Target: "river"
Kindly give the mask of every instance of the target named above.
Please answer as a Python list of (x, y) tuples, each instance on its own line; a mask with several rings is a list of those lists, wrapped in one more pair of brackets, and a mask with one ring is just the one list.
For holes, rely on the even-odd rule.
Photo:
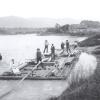
[[(49, 41), (49, 49), (52, 43), (53, 43), (57, 49), (60, 48), (60, 44), (62, 41), (64, 42), (68, 39), (70, 43), (73, 43), (73, 41), (77, 41), (78, 40), (80, 41), (86, 38), (82, 37), (78, 37), (66, 36), (37, 36), (30, 34), (32, 35), (26, 34), (28, 35), (14, 35), (0, 36), (0, 53), (2, 54), (3, 58), (3, 59), (0, 64), (0, 73), (5, 72), (3, 71), (8, 70), (9, 66), (9, 63), (12, 58), (16, 59), (15, 60), (15, 63), (18, 64), (25, 61), (26, 59), (30, 59), (35, 58), (35, 53), (37, 48), (40, 48), (42, 52), (44, 48), (44, 41), (47, 40)], [(27, 81), (25, 80), (17, 90), (11, 94), (4, 98), (6, 99), (3, 100), (44, 100), (52, 96), (57, 96), (61, 94), (67, 86), (67, 82), (65, 81), (31, 81)], [(12, 87), (16, 85), (18, 81), (0, 81), (0, 94), (4, 93)]]

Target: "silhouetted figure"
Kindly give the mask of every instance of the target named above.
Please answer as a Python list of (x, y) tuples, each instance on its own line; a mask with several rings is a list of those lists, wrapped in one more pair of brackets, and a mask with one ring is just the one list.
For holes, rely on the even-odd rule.
[(45, 50), (48, 54), (48, 46), (49, 44), (47, 40), (45, 40), (45, 45), (44, 52), (45, 54)]
[(64, 47), (65, 45), (62, 41), (61, 46), (61, 48), (64, 52)]
[(36, 57), (37, 63), (42, 60), (42, 56), (41, 52), (39, 48), (37, 48)]
[[(42, 61), (42, 54), (39, 48), (37, 48), (36, 57), (37, 62), (38, 64), (41, 60)], [(37, 66), (37, 69), (41, 66), (41, 68), (45, 68), (43, 67), (43, 63), (41, 62), (40, 66)]]
[(52, 43), (51, 50), (51, 59), (54, 60), (55, 60), (55, 48), (53, 44)]
[(69, 41), (67, 39), (66, 42), (66, 50), (69, 55), (69, 52), (71, 52), (70, 49)]
[(2, 56), (0, 52), (0, 62), (2, 60)]
[(78, 46), (78, 42), (76, 41), (74, 41), (74, 48), (75, 50)]

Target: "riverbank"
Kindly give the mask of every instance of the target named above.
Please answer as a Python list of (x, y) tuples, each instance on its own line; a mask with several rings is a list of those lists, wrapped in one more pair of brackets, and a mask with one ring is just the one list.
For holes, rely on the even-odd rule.
[(100, 36), (97, 36), (96, 34), (96, 36), (88, 38), (89, 39), (84, 40), (81, 42), (80, 43), (81, 49), (87, 51), (89, 53), (90, 53), (96, 57), (97, 61), (97, 67), (93, 75), (92, 75), (87, 79), (82, 79), (78, 81), (71, 83), (69, 87), (65, 89), (67, 90), (63, 91), (61, 95), (57, 97), (53, 97), (48, 100), (100, 100), (100, 88), (99, 90), (100, 84), (99, 85), (100, 81), (100, 45), (98, 41), (100, 40)]
[(38, 34), (36, 35), (41, 36), (72, 36), (83, 37), (87, 36), (86, 37), (90, 36), (88, 34), (84, 34), (80, 32), (78, 33), (73, 33), (66, 31), (68, 32), (51, 32), (45, 31), (47, 32), (41, 32)]
[(91, 31), (87, 32), (89, 31), (85, 31), (81, 32), (82, 31), (78, 32), (77, 31), (73, 32), (68, 31), (64, 32), (60, 32), (50, 31), (52, 32), (48, 31), (48, 28), (0, 28), (0, 35), (21, 35), (34, 34), (38, 36), (74, 36), (81, 37), (79, 36), (83, 37), (87, 37), (92, 36), (96, 34), (98, 34), (99, 36), (100, 32)]
[(81, 47), (85, 47), (92, 46), (100, 45), (100, 35), (93, 35), (95, 36), (91, 36), (79, 43), (80, 48)]
[(60, 96), (49, 99), (50, 100), (100, 100), (100, 88), (99, 90), (100, 84), (99, 85), (100, 81), (100, 61), (99, 63), (100, 59), (100, 53), (99, 55), (95, 55), (97, 59), (98, 63), (97, 67), (94, 74), (86, 80), (81, 80), (78, 82), (74, 82), (70, 85), (71, 86), (67, 88)]

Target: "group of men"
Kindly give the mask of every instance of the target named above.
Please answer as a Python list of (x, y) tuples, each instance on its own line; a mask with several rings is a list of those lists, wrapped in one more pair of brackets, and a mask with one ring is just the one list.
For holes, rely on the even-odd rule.
[[(69, 41), (67, 39), (65, 43), (63, 41), (61, 44), (61, 48), (63, 51), (63, 53), (65, 49), (69, 55), (69, 53), (71, 53)], [(42, 53), (40, 49), (38, 48), (37, 47), (36, 58), (37, 63), (39, 63), (39, 61), (42, 61)], [(50, 51), (51, 60), (55, 60), (55, 47), (53, 43), (51, 46), (51, 53)], [(10, 67), (11, 65), (11, 69), (12, 69), (14, 73), (20, 73), (19, 69), (16, 68), (14, 63), (14, 59), (12, 59), (11, 62)], [(45, 39), (45, 44), (43, 53), (48, 53), (49, 42), (46, 40)], [(74, 45), (74, 49), (78, 46), (76, 45), (78, 44)], [(0, 56), (0, 61), (2, 59)]]
[[(69, 55), (69, 53), (71, 53), (69, 41), (67, 39), (65, 43), (63, 41), (61, 44), (61, 48), (63, 51), (63, 53), (65, 49)], [(37, 63), (42, 60), (42, 53), (40, 49), (38, 48), (37, 47), (36, 58)], [(51, 46), (51, 50), (50, 55), (52, 60), (55, 60), (55, 47), (53, 43)], [(43, 53), (48, 53), (49, 42), (46, 40), (45, 39), (45, 44)], [(75, 50), (76, 46), (76, 44), (74, 48)], [(14, 62), (13, 59), (12, 62)]]
[[(66, 40), (65, 44), (63, 41), (61, 44), (61, 48), (63, 51), (63, 53), (65, 49), (69, 55), (69, 53), (71, 53), (70, 45), (68, 40)], [(36, 59), (37, 57), (37, 63), (42, 60), (42, 54), (39, 48), (37, 48)], [(50, 56), (51, 54), (51, 59), (53, 59), (54, 61), (55, 57), (55, 47), (53, 43), (51, 46), (51, 51)], [(49, 42), (46, 40), (45, 39), (45, 44), (43, 53), (48, 53)], [(74, 50), (77, 46), (76, 41), (74, 44), (74, 48), (73, 48)]]
[(68, 54), (71, 53), (69, 41), (67, 39), (65, 43), (63, 41), (61, 44), (61, 48), (64, 52), (65, 49), (65, 45), (66, 46), (66, 50)]
[[(65, 44), (63, 41), (61, 44), (61, 48), (63, 51), (63, 53), (65, 49), (69, 55), (70, 52), (71, 54), (71, 48), (70, 44), (68, 40), (66, 40)], [(74, 49), (78, 47), (78, 45), (77, 41), (74, 41), (73, 48), (73, 50), (76, 50)]]
[[(20, 74), (20, 72), (18, 68), (16, 68), (14, 59), (11, 59), (10, 64), (11, 73), (12, 72), (15, 74)], [(37, 63), (39, 63), (39, 61), (42, 61), (42, 54), (40, 49), (38, 48), (37, 47), (36, 58)], [(51, 46), (51, 58), (55, 59), (55, 48), (53, 44)], [(45, 40), (45, 46), (43, 54), (44, 53), (46, 52), (47, 54), (48, 52), (48, 48), (49, 44), (47, 40)], [(0, 55), (0, 59), (1, 61), (1, 57)]]
[[(37, 63), (42, 60), (42, 54), (39, 48), (37, 48), (36, 56), (37, 62)], [(55, 59), (55, 47), (53, 43), (51, 46), (51, 54), (50, 54), (52, 59)], [(48, 53), (49, 42), (46, 40), (45, 41), (45, 45), (43, 53)]]

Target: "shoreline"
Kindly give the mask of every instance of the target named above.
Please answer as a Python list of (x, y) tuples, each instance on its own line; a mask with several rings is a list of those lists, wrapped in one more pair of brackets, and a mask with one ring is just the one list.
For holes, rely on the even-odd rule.
[(29, 33), (25, 34), (24, 33), (22, 34), (0, 34), (0, 36), (13, 36), (17, 35), (15, 36), (20, 35), (28, 35), (41, 36), (65, 36), (78, 37), (89, 37), (87, 36), (74, 35), (64, 34), (38, 34), (34, 33), (30, 34)]

